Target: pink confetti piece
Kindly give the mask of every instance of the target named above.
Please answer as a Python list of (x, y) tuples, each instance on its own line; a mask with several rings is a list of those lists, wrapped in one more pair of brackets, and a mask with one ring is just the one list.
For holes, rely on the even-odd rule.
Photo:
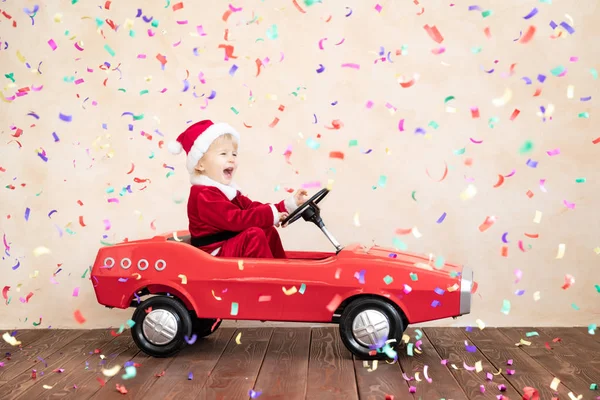
[(57, 47), (57, 46), (54, 40), (52, 39), (51, 38), (48, 42), (49, 46), (51, 47), (52, 51), (55, 51)]
[(409, 388), (409, 392), (412, 393), (416, 393), (417, 389), (415, 386), (410, 386)]
[(110, 203), (119, 203), (119, 199), (117, 198), (109, 198), (108, 201)]
[(267, 295), (262, 295), (260, 296), (259, 297), (258, 302), (266, 302), (271, 301), (271, 296)]
[(513, 359), (509, 359), (508, 361), (507, 359), (507, 365), (512, 366), (513, 364)]
[(564, 205), (568, 208), (571, 209), (575, 209), (575, 203), (568, 202), (567, 200), (563, 200)]
[(402, 119), (401, 119), (398, 124), (398, 128), (401, 132), (405, 130), (404, 127), (404, 121), (406, 120)]
[(345, 63), (340, 66), (343, 68), (347, 68), (358, 69), (356, 70), (360, 69), (360, 65), (355, 63)]
[(77, 287), (75, 288), (74, 289), (72, 295), (74, 297), (78, 297), (79, 293), (79, 289), (81, 288)]
[(373, 107), (374, 103), (370, 100), (368, 102), (367, 100), (366, 107), (367, 109), (371, 109)]
[(82, 78), (80, 78), (76, 80), (73, 82), (77, 85), (82, 84), (80, 83), (84, 83), (84, 79)]
[(206, 36), (207, 34), (205, 33), (202, 25), (198, 25), (196, 28), (197, 32), (200, 36)]
[(486, 379), (490, 381), (494, 380), (493, 379), (493, 374), (489, 372), (487, 372), (486, 375)]
[(480, 391), (481, 393), (485, 393), (486, 390), (484, 385), (482, 385), (484, 384), (480, 385)]
[(560, 150), (558, 148), (550, 151), (547, 151), (547, 154), (550, 156), (554, 156), (560, 154)]
[[(382, 9), (382, 6), (379, 4), (378, 4), (374, 7), (375, 9), (378, 13), (381, 13)], [(412, 393), (414, 393), (413, 391)]]
[(500, 384), (499, 386), (498, 384), (498, 389), (502, 392), (506, 391), (506, 386), (504, 384)]
[(515, 370), (509, 369), (507, 369), (506, 372), (508, 375), (513, 375), (515, 374)]

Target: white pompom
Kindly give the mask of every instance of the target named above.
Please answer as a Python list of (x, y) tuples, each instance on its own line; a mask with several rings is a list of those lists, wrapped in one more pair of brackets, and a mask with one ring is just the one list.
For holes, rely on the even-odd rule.
[(170, 153), (175, 154), (179, 154), (181, 153), (183, 149), (182, 144), (178, 141), (170, 141), (168, 144), (168, 149)]

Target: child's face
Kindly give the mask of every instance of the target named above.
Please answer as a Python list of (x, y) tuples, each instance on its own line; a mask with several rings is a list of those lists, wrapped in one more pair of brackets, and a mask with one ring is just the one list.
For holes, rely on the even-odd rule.
[(232, 138), (220, 137), (213, 142), (207, 151), (199, 161), (195, 169), (213, 180), (226, 185), (231, 184), (235, 172), (237, 168), (237, 145)]

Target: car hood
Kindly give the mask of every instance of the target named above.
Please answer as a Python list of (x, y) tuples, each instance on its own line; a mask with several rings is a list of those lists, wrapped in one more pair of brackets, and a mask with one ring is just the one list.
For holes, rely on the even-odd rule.
[(392, 248), (378, 246), (366, 247), (358, 245), (345, 249), (340, 253), (353, 258), (357, 258), (366, 262), (380, 264), (388, 268), (400, 267), (404, 268), (407, 267), (431, 271), (437, 271), (445, 275), (455, 275), (463, 270), (461, 265), (446, 262), (440, 263), (436, 263), (436, 255), (429, 257), (425, 255), (397, 250)]

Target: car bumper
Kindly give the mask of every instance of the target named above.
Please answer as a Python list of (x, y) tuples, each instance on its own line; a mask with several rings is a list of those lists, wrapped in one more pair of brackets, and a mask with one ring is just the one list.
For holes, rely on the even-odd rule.
[(471, 305), (472, 295), (471, 293), (473, 285), (473, 272), (471, 268), (467, 267), (463, 267), (461, 275), (460, 298), (459, 315), (469, 314), (471, 310)]

